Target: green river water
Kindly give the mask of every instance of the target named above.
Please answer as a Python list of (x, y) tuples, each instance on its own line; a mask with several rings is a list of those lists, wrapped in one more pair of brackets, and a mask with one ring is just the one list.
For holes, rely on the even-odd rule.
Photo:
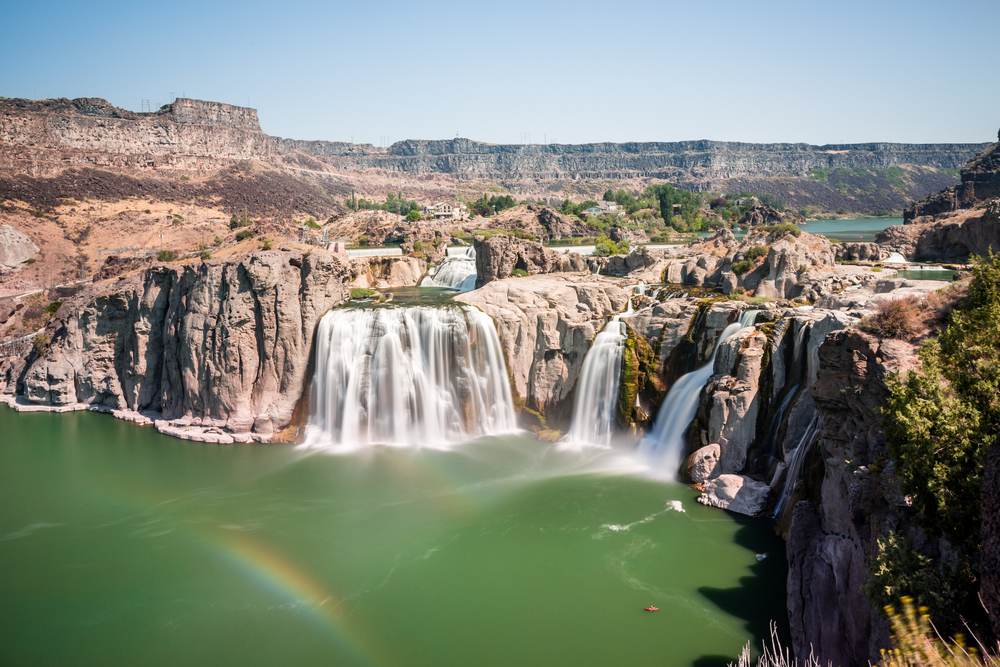
[[(754, 521), (696, 504), (694, 489), (637, 476), (621, 453), (564, 453), (529, 436), (482, 440), (447, 451), (372, 448), (345, 457), (280, 445), (215, 446), (178, 440), (97, 413), (23, 414), (0, 408), (0, 665), (616, 665), (626, 663), (714, 667), (734, 658), (748, 639), (758, 645), (773, 618), (784, 628), (784, 546), (767, 521)], [(756, 552), (771, 553), (759, 563)]]

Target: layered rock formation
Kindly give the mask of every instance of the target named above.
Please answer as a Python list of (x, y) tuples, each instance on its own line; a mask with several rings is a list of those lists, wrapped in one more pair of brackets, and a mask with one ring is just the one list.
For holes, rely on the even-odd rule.
[[(272, 160), (304, 156), (306, 161), (345, 170), (378, 169), (393, 173), (420, 174), (442, 173), (462, 178), (516, 179), (577, 179), (654, 178), (712, 186), (728, 179), (805, 173), (812, 169), (862, 168), (883, 169), (901, 164), (913, 164), (939, 168), (958, 168), (986, 145), (946, 144), (934, 145), (877, 143), (845, 145), (767, 144), (703, 141), (688, 142), (563, 145), (497, 145), (463, 139), (436, 141), (403, 141), (386, 148), (341, 142), (289, 140), (269, 136), (261, 132), (254, 109), (181, 98), (153, 113), (135, 113), (114, 107), (99, 98), (39, 101), (0, 99), (0, 168), (36, 174), (53, 173), (68, 166), (163, 167), (210, 168), (232, 160)], [(60, 161), (52, 163), (53, 152), (59, 154)]]
[(1000, 197), (1000, 142), (987, 147), (970, 160), (961, 170), (961, 184), (944, 190), (915, 203), (904, 211), (904, 224), (930, 221), (936, 217), (952, 213), (962, 209), (970, 209), (991, 198)]
[(352, 287), (385, 289), (393, 287), (401, 287), (416, 286), (423, 275), (427, 274), (427, 261), (421, 258), (408, 256), (401, 257), (374, 257), (370, 258), (362, 257), (351, 259), (349, 268)]
[(95, 287), (96, 293), (86, 293), (65, 304), (45, 335), (50, 337), (47, 351), (32, 362), (23, 375), (22, 386), (29, 401), (40, 405), (93, 407), (156, 418), (159, 430), (178, 435), (177, 429), (200, 427), (192, 437), (221, 442), (267, 438), (288, 424), (305, 383), (314, 328), (322, 313), (347, 299), (348, 268), (344, 260), (320, 250), (310, 253), (268, 251), (255, 253), (240, 262), (206, 262), (179, 267), (160, 266)]

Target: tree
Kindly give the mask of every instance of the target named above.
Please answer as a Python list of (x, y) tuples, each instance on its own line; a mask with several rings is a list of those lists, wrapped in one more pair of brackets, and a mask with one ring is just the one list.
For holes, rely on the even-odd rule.
[(421, 220), (421, 215), (419, 210), (411, 208), (406, 216), (406, 221), (417, 221)]

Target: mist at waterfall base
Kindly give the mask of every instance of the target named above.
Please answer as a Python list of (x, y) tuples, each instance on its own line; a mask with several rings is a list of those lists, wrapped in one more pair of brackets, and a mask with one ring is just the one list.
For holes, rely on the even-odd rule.
[[(698, 505), (692, 488), (633, 476), (617, 450), (562, 451), (525, 433), (479, 438), (448, 449), (372, 446), (337, 455), (280, 445), (221, 446), (174, 439), (106, 415), (16, 413), (0, 405), (0, 631), (0, 664), (269, 665), (613, 665), (629, 661), (678, 667), (732, 661), (748, 639), (759, 647), (771, 618), (784, 625), (784, 545), (767, 524)], [(772, 557), (759, 563), (753, 554), (767, 551)]]

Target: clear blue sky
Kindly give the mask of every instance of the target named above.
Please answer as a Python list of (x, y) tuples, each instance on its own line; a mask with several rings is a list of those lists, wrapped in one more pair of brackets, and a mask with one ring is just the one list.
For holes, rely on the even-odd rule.
[(837, 2), (728, 0), (580, 2), (544, 0), (495, 3), (370, 1), (364, 2), (143, 2), (7, 0), (0, 5), (0, 97), (102, 97), (119, 106), (139, 111), (142, 98), (165, 104), (171, 94), (255, 107), (265, 132), (283, 137), (371, 142), (462, 137), (498, 143), (518, 143), (527, 131), (532, 142), (667, 141), (694, 139), (826, 143), (878, 141), (909, 142), (995, 142), (1000, 121), (1000, 47), (1000, 0), (846, 0)]

